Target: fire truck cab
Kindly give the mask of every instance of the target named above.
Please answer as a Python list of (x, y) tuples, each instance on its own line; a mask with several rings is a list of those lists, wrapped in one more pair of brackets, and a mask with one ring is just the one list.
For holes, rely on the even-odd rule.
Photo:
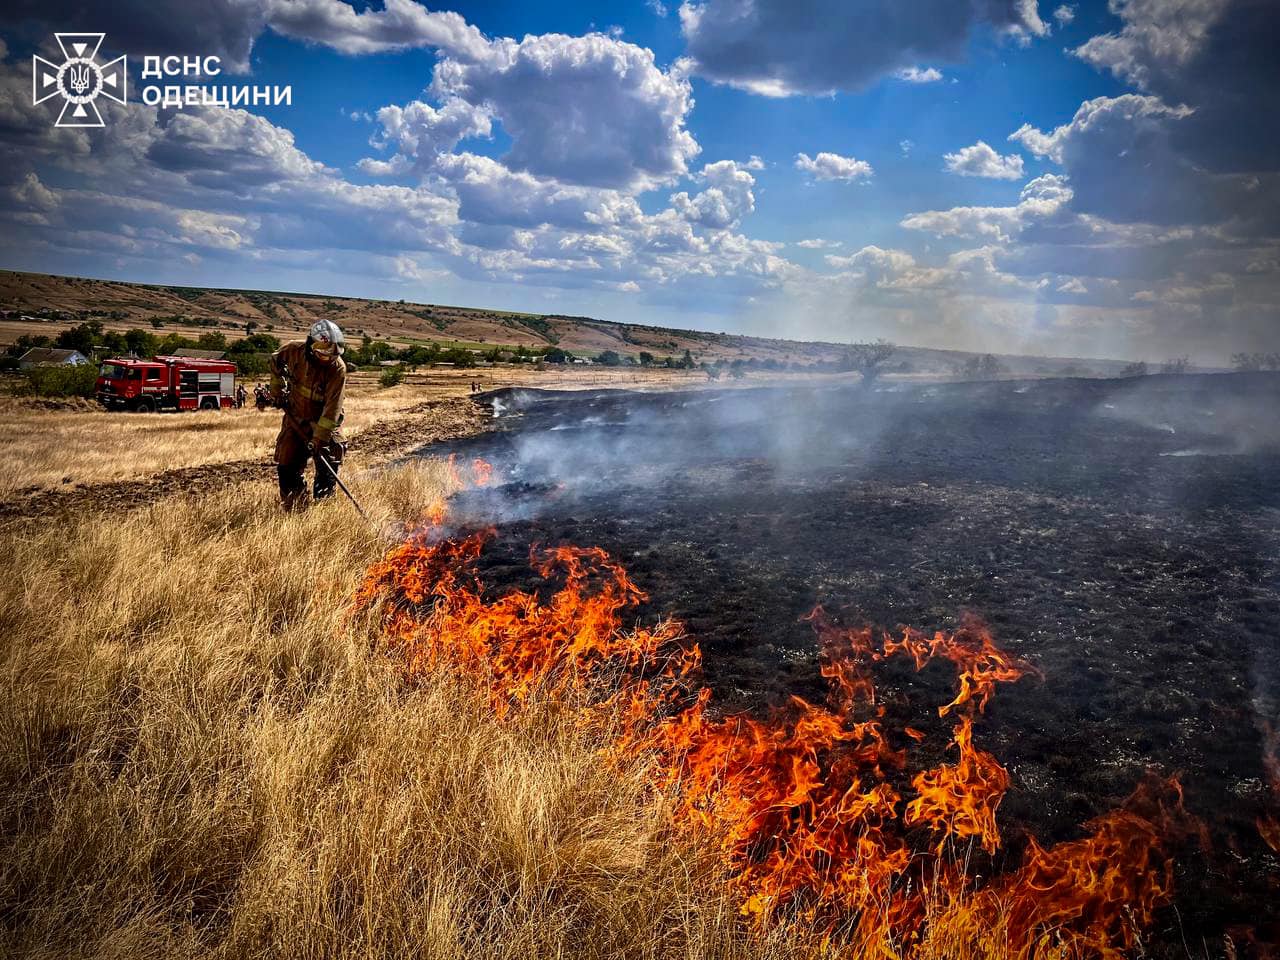
[(141, 412), (151, 412), (161, 409), (188, 410), (225, 409), (234, 405), (236, 367), (231, 361), (168, 356), (158, 356), (148, 361), (133, 359), (108, 359), (101, 364), (95, 390), (98, 401), (109, 409), (123, 409)]

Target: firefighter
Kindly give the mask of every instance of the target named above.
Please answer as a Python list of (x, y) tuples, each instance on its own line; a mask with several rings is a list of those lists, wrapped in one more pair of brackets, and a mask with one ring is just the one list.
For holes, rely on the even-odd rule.
[(346, 345), (342, 331), (333, 321), (319, 320), (311, 326), (306, 341), (286, 344), (271, 356), (271, 403), (284, 409), (284, 416), (275, 451), (281, 501), (286, 512), (306, 506), (303, 471), (309, 458), (315, 458), (313, 497), (319, 500), (331, 495), (336, 484), (336, 473), (346, 452), (339, 430), (343, 417), (343, 396), (347, 369), (341, 355)]
[(243, 408), (247, 399), (247, 392), (243, 384), (238, 384), (235, 393), (235, 408)]

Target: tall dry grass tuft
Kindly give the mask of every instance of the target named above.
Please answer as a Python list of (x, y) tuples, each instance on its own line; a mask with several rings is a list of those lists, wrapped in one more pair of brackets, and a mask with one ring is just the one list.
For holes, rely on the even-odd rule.
[(753, 934), (707, 862), (670, 837), (662, 801), (647, 793), (641, 771), (613, 769), (599, 762), (599, 744), (546, 709), (499, 725), (469, 692), (442, 680), (407, 687), (396, 666), (373, 653), (367, 625), (345, 618), (355, 584), (404, 521), (449, 491), (449, 471), (429, 462), (365, 478), (360, 488), (376, 524), (366, 527), (339, 498), (294, 517), (279, 514), (269, 486), (249, 485), (202, 499), (169, 500), (118, 518), (44, 525), (6, 534), (0, 577), (0, 955), (32, 957), (508, 957), (763, 958), (815, 955), (816, 941), (800, 933)]

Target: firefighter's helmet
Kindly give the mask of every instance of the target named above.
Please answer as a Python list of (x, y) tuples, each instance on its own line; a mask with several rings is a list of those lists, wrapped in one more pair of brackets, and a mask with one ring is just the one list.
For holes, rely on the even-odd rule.
[(313, 354), (323, 361), (330, 362), (343, 352), (345, 348), (345, 339), (343, 333), (336, 323), (328, 320), (318, 320), (309, 329), (307, 342)]

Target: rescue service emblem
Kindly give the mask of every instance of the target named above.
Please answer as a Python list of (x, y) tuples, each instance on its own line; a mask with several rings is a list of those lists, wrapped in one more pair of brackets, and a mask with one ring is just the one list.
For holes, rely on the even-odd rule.
[(100, 33), (56, 33), (56, 38), (64, 57), (62, 64), (52, 62), (37, 55), (33, 56), (33, 104), (39, 104), (58, 95), (65, 101), (55, 123), (56, 127), (89, 128), (105, 126), (96, 102), (99, 95), (123, 104), (127, 101), (127, 60), (123, 55), (105, 64), (98, 64), (97, 54), (106, 34)]

